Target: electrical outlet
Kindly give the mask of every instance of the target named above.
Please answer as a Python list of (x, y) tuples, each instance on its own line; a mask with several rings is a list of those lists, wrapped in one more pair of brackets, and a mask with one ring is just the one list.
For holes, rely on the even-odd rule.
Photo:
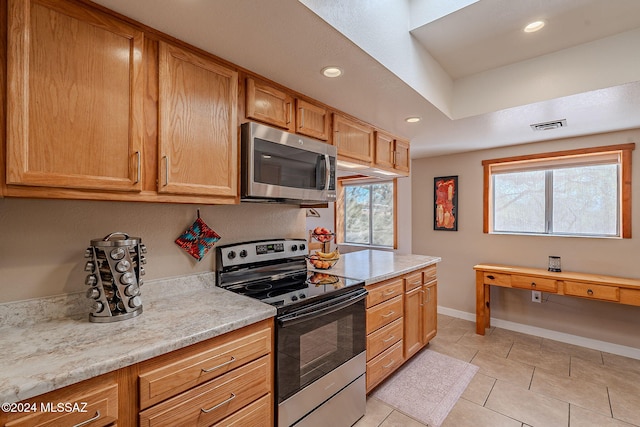
[(532, 291), (532, 302), (540, 303), (542, 302), (541, 297), (541, 291)]

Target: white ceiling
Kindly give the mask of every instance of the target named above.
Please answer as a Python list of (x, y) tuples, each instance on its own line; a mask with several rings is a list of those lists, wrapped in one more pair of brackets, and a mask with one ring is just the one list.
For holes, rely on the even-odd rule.
[[(412, 141), (412, 157), (430, 156), (640, 127), (640, 0), (466, 0), (467, 7), (411, 28), (412, 23), (421, 22), (417, 13), (442, 0), (180, 0), (94, 0), (100, 4), (378, 126)], [(529, 124), (566, 118), (567, 128), (533, 133)], [(520, 29), (529, 19), (546, 19), (546, 28), (525, 38)], [(344, 76), (330, 81), (319, 74), (325, 65), (338, 65), (345, 70)], [(404, 118), (416, 115), (424, 119), (418, 124), (405, 124)]]

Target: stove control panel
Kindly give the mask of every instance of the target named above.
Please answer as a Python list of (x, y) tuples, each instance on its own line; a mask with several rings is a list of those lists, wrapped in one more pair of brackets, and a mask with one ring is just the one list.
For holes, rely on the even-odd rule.
[(307, 251), (306, 240), (300, 239), (275, 239), (273, 240), (267, 240), (225, 245), (216, 248), (218, 255), (218, 263), (217, 268), (239, 266), (252, 263), (266, 261), (278, 260), (306, 255)]

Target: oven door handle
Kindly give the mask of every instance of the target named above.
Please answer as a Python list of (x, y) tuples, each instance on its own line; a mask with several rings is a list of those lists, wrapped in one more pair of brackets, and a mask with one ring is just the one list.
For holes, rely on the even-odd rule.
[(368, 293), (364, 288), (355, 292), (351, 293), (346, 297), (326, 303), (319, 304), (314, 307), (306, 307), (303, 313), (293, 313), (277, 318), (278, 323), (281, 327), (285, 327), (316, 318), (341, 310), (365, 299)]

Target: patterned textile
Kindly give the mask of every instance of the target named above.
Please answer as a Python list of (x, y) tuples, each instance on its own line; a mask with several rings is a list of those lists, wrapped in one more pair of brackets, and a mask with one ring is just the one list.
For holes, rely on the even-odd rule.
[(200, 261), (221, 237), (213, 230), (198, 216), (196, 220), (189, 229), (188, 229), (179, 237), (175, 241), (178, 245), (197, 260)]

